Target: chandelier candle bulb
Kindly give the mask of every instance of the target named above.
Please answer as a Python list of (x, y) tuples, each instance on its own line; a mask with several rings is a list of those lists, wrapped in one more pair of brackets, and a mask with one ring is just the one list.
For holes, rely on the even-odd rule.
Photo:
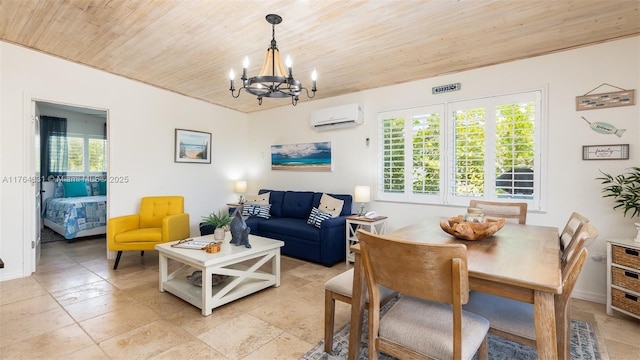
[(229, 73), (230, 83), (230, 90), (233, 91), (235, 90), (234, 85), (234, 79), (235, 75), (233, 69), (231, 69)]

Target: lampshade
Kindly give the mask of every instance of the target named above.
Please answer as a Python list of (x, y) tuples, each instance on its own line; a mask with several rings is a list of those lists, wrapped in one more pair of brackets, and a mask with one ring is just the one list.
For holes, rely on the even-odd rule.
[(246, 193), (247, 189), (247, 181), (243, 180), (239, 180), (234, 182), (234, 192), (240, 194)]
[(369, 186), (355, 186), (354, 193), (354, 201), (357, 202), (370, 202), (371, 195), (371, 191)]

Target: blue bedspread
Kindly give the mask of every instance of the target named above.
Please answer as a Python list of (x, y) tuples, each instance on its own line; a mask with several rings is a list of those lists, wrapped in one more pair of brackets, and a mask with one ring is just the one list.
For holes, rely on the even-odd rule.
[(65, 230), (64, 238), (69, 239), (73, 239), (79, 231), (92, 229), (97, 227), (106, 226), (106, 196), (88, 196), (84, 197), (58, 198), (47, 198), (43, 208), (43, 216), (57, 224), (64, 226)]

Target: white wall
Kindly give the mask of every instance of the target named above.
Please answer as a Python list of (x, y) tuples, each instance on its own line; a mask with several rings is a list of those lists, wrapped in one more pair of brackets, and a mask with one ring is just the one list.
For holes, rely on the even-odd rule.
[[(108, 183), (108, 213), (110, 217), (136, 212), (140, 197), (148, 195), (184, 195), (186, 210), (191, 216), (191, 233), (196, 236), (201, 217), (221, 208), (228, 202), (237, 200), (232, 188), (232, 180), (243, 177), (244, 147), (236, 144), (246, 144), (247, 115), (66, 61), (0, 41), (0, 179), (32, 175), (34, 170), (29, 159), (33, 154), (29, 104), (31, 99), (108, 110), (109, 174), (110, 178), (127, 177), (128, 183)], [(0, 281), (30, 275), (32, 254), (26, 246), (32, 240), (35, 226), (27, 220), (33, 201), (31, 184), (2, 181), (0, 185), (0, 256), (6, 265), (0, 272)], [(212, 164), (187, 164), (174, 162), (174, 132), (176, 128), (212, 132)]]
[[(376, 124), (377, 113), (381, 111), (434, 104), (452, 100), (467, 99), (544, 87), (547, 94), (548, 128), (545, 133), (548, 156), (544, 178), (546, 182), (546, 211), (528, 214), (528, 223), (563, 227), (571, 212), (577, 211), (587, 216), (600, 232), (599, 238), (589, 249), (591, 254), (605, 254), (605, 239), (613, 237), (631, 237), (636, 234), (632, 219), (622, 217), (622, 212), (613, 211), (611, 200), (601, 198), (599, 181), (593, 180), (599, 176), (599, 169), (608, 172), (619, 172), (631, 166), (639, 166), (640, 150), (640, 114), (638, 105), (576, 112), (575, 97), (586, 93), (603, 83), (640, 91), (640, 36), (604, 44), (428, 79), (331, 98), (301, 103), (296, 107), (282, 107), (250, 114), (249, 141), (253, 145), (249, 157), (249, 194), (263, 188), (325, 191), (339, 193), (353, 193), (354, 185), (371, 185), (374, 189), (376, 182), (376, 159), (378, 139)], [(334, 153), (334, 171), (325, 173), (280, 171), (270, 171), (270, 146), (274, 144), (290, 144), (331, 140)], [(389, 216), (388, 230), (393, 230), (429, 216), (448, 216), (462, 214), (464, 208), (373, 201), (368, 207)], [(321, 132), (313, 131), (309, 125), (309, 115), (312, 110), (355, 102), (364, 106), (365, 124), (355, 128)], [(605, 264), (589, 260), (575, 290), (575, 296), (604, 303), (606, 282)], [(582, 146), (594, 144), (630, 144), (630, 160), (582, 161)], [(627, 130), (622, 137), (595, 133), (580, 116), (592, 121), (602, 121)], [(462, 91), (431, 95), (431, 87), (458, 82), (462, 84)], [(332, 84), (324, 84), (318, 79), (319, 92)], [(617, 90), (606, 86), (595, 93)], [(366, 147), (366, 137), (372, 140)]]
[[(599, 171), (616, 172), (637, 164), (640, 157), (640, 116), (638, 105), (579, 112), (575, 111), (575, 98), (603, 83), (640, 91), (640, 36), (550, 55), (331, 98), (302, 102), (296, 107), (286, 106), (245, 115), (5, 43), (0, 44), (0, 177), (31, 174), (23, 153), (29, 145), (28, 98), (109, 109), (110, 176), (129, 176), (127, 184), (109, 184), (109, 216), (115, 216), (134, 212), (140, 196), (172, 193), (185, 195), (187, 211), (191, 214), (192, 233), (196, 233), (200, 217), (237, 199), (232, 190), (232, 179), (248, 178), (250, 194), (262, 188), (326, 191), (351, 194), (355, 185), (375, 185), (377, 136), (376, 115), (379, 111), (418, 106), (543, 87), (547, 90), (549, 126), (546, 135), (549, 156), (547, 166), (547, 211), (528, 215), (528, 223), (561, 227), (573, 210), (588, 216), (602, 234), (590, 249), (591, 254), (605, 252), (604, 239), (614, 237), (631, 237), (635, 235), (633, 220), (613, 211), (611, 201), (600, 197), (600, 184), (595, 180)], [(0, 183), (0, 255), (7, 267), (0, 271), (0, 280), (30, 275), (24, 268), (30, 253), (24, 245), (29, 239), (29, 225), (23, 221), (30, 198), (29, 184)], [(330, 141), (334, 150), (334, 171), (325, 173), (270, 171), (270, 145)], [(213, 161), (211, 165), (173, 163), (174, 128), (213, 132)], [(354, 129), (320, 132), (311, 129), (308, 122), (311, 110), (354, 102), (364, 105), (365, 124)], [(389, 216), (389, 231), (429, 216), (460, 215), (462, 208), (373, 201), (368, 207)], [(605, 294), (605, 265), (589, 260), (574, 293), (581, 298), (603, 302)], [(625, 161), (582, 161), (581, 146), (591, 144), (623, 144), (630, 143), (631, 157)], [(580, 117), (628, 129), (622, 138), (593, 132)], [(462, 91), (431, 96), (431, 86), (462, 82)], [(319, 80), (319, 92), (331, 86)], [(367, 148), (366, 137), (372, 140)]]

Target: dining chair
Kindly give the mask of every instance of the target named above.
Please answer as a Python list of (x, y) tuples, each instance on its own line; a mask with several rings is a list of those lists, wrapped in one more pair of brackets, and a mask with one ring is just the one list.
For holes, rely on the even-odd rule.
[[(369, 359), (377, 359), (379, 351), (397, 358), (454, 359), (471, 359), (477, 351), (480, 360), (488, 359), (487, 333), (489, 328), (489, 322), (481, 316), (462, 310), (462, 305), (468, 301), (469, 289), (466, 246), (462, 244), (431, 244), (407, 241), (370, 233), (360, 229), (358, 233), (361, 249), (361, 257), (369, 296), (368, 311), (369, 316), (368, 349)], [(381, 293), (379, 284), (402, 294), (384, 316), (380, 317), (380, 305)]]
[(593, 241), (599, 234), (598, 230), (591, 224), (587, 223), (580, 223), (574, 233), (571, 239), (568, 243), (566, 248), (561, 252), (561, 265), (563, 269), (565, 268), (567, 263), (571, 262), (571, 257), (575, 255), (583, 247), (587, 247), (587, 241)]
[(559, 236), (560, 241), (560, 245), (562, 252), (566, 248), (569, 243), (574, 235), (580, 224), (589, 222), (589, 219), (582, 215), (574, 211), (569, 218), (562, 231)]
[[(346, 303), (351, 304), (352, 298), (353, 282), (354, 270), (350, 269), (332, 278), (325, 283), (325, 305), (324, 344), (325, 352), (330, 353), (333, 348), (333, 336), (335, 321), (335, 301), (338, 300)], [(396, 296), (398, 293), (381, 285), (380, 290), (381, 307)], [(368, 303), (368, 293), (363, 293), (366, 303)]]
[(476, 200), (470, 200), (470, 207), (482, 209), (485, 216), (485, 218), (493, 219), (504, 218), (506, 222), (520, 224), (526, 224), (527, 210), (527, 203), (521, 202), (495, 202)]
[[(471, 291), (469, 302), (463, 308), (468, 311), (478, 314), (488, 319), (491, 325), (489, 333), (536, 349), (536, 340), (533, 304), (484, 293)], [(587, 254), (587, 248), (582, 248), (571, 260), (563, 272), (562, 293), (554, 295), (558, 359), (570, 358), (569, 346), (570, 342), (570, 336), (569, 301), (575, 284), (584, 265)]]

